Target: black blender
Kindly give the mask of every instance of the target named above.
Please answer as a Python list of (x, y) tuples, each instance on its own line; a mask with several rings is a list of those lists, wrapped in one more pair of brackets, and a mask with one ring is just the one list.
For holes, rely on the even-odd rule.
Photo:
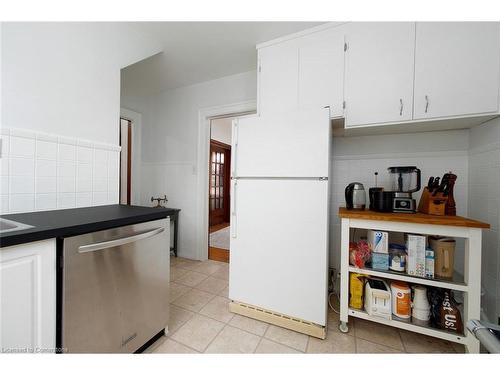
[(416, 213), (416, 201), (412, 197), (412, 193), (419, 191), (421, 187), (421, 170), (414, 166), (397, 166), (395, 167), (389, 167), (388, 169), (392, 186), (393, 198), (393, 212), (408, 213)]

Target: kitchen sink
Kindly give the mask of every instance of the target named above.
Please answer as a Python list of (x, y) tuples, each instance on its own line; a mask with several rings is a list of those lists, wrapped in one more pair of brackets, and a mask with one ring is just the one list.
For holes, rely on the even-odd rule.
[(2, 218), (0, 218), (0, 234), (4, 233), (9, 232), (31, 228), (33, 227), (33, 226), (13, 221)]

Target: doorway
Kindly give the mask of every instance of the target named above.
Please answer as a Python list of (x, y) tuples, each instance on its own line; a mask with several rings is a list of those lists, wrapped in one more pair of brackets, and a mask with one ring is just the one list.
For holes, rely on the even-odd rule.
[(120, 118), (120, 145), (121, 149), (120, 156), (120, 193), (119, 204), (131, 205), (132, 177), (132, 121), (124, 118)]
[(230, 176), (231, 155), (232, 121), (234, 117), (228, 117), (213, 119), (210, 122), (210, 146), (208, 171), (209, 179), (208, 205), (209, 209), (209, 241), (208, 258), (213, 260), (229, 262), (230, 252)]

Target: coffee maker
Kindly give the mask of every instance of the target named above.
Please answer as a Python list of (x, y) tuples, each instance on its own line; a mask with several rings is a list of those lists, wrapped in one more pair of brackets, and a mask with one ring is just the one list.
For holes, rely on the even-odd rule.
[(421, 170), (414, 166), (397, 166), (388, 168), (393, 195), (393, 212), (408, 213), (416, 213), (416, 201), (412, 197), (412, 193), (419, 191), (421, 187)]

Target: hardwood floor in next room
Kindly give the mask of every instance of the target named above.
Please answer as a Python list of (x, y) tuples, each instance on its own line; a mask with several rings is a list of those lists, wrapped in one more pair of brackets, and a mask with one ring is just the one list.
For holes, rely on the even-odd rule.
[(225, 222), (215, 225), (209, 227), (209, 241), (208, 258), (211, 260), (219, 261), (228, 263), (230, 256), (229, 236), (230, 224)]
[(339, 315), (330, 310), (328, 317), (328, 332), (326, 340), (322, 340), (259, 321), (231, 313), (228, 309), (228, 292), (229, 264), (210, 260), (202, 262), (179, 258), (171, 258), (170, 309), (169, 332), (147, 349), (145, 353), (326, 353), (463, 353), (465, 347), (431, 337), (380, 325), (367, 321), (355, 319), (350, 323), (350, 329), (348, 334), (341, 333), (338, 329)]

